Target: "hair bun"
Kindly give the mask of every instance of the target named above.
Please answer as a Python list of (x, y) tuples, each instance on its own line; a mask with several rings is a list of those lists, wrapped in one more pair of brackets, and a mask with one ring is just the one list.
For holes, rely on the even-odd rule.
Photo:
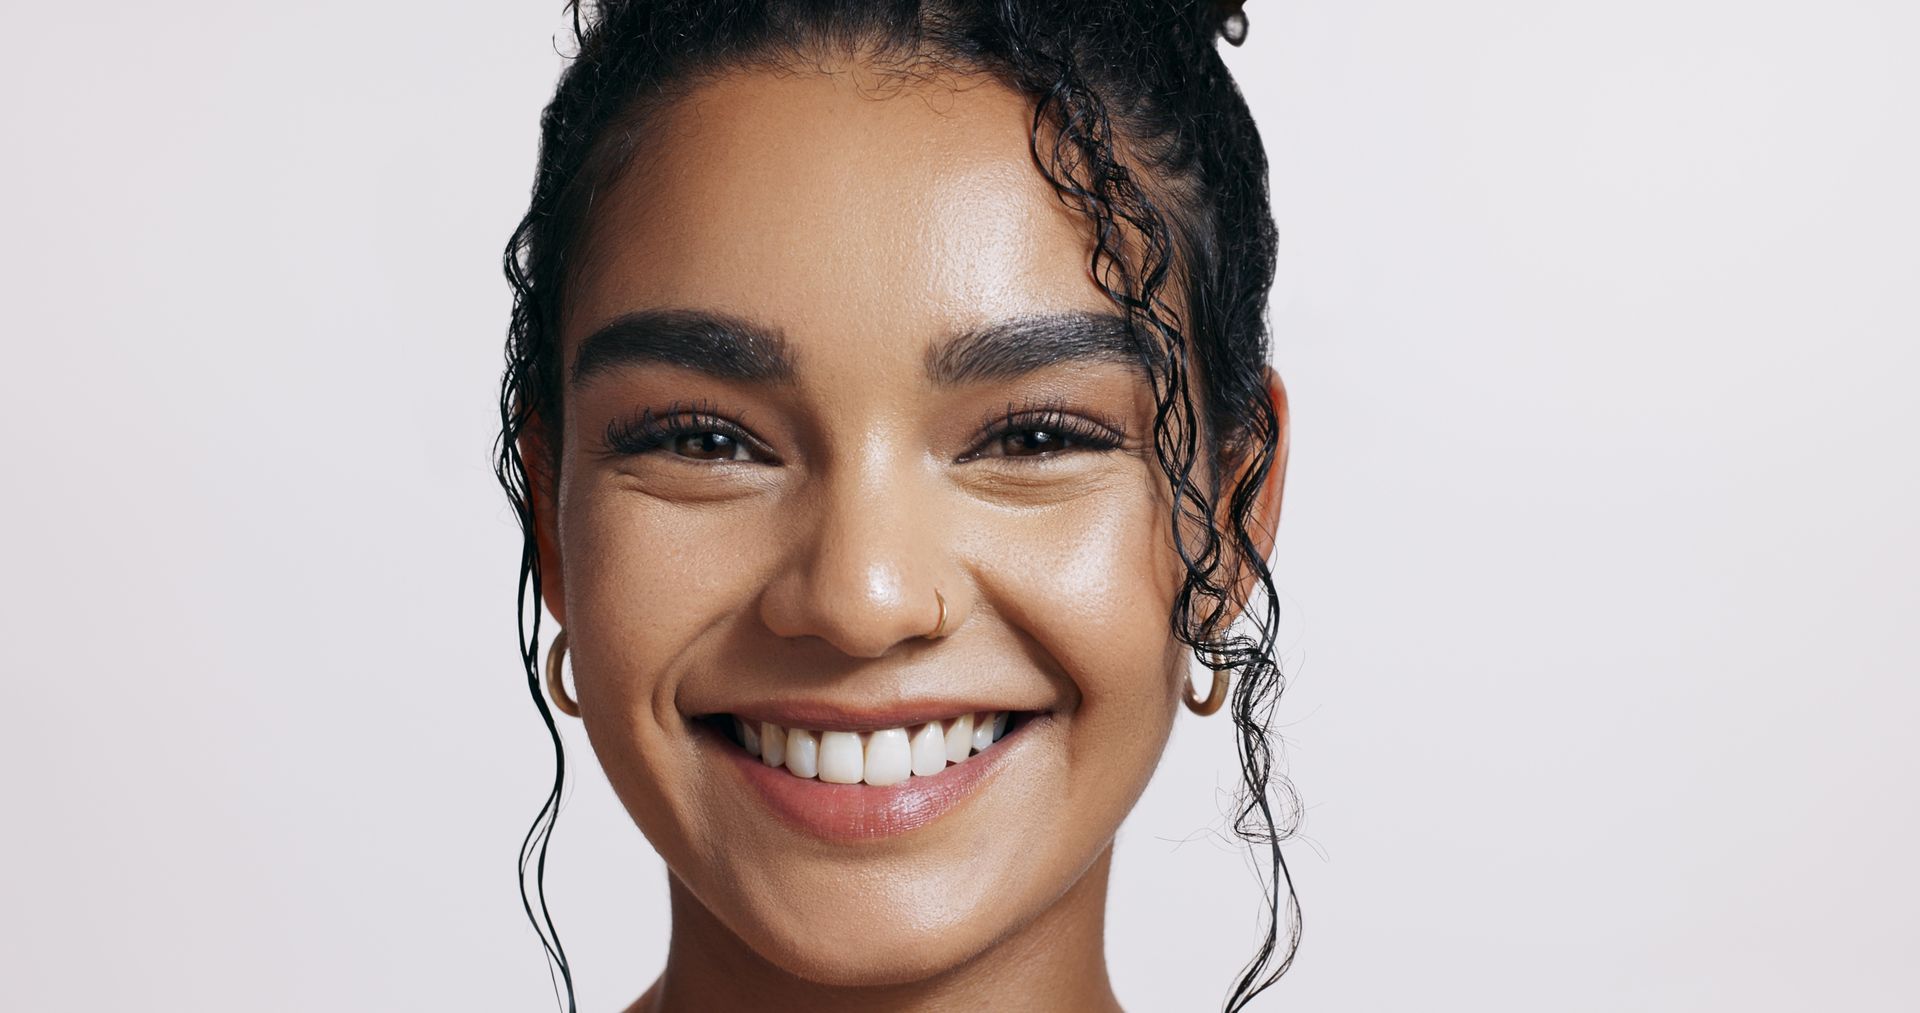
[(1244, 43), (1248, 30), (1248, 20), (1243, 8), (1245, 0), (1209, 0), (1212, 19), (1215, 25), (1215, 32), (1229, 43), (1237, 47)]

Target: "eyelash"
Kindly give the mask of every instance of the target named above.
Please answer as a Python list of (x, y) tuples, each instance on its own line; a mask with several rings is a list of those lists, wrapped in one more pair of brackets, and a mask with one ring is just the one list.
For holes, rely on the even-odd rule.
[(666, 411), (657, 414), (650, 408), (635, 415), (615, 419), (608, 424), (604, 436), (608, 449), (614, 453), (628, 456), (644, 454), (664, 447), (680, 437), (710, 433), (722, 435), (758, 454), (773, 456), (741, 427), (721, 417), (709, 402), (697, 401), (690, 405), (670, 404)]
[[(980, 422), (984, 435), (977, 447), (959, 459), (966, 462), (989, 456), (1046, 460), (1060, 455), (1061, 450), (1045, 451), (1030, 455), (989, 455), (985, 449), (1020, 432), (1042, 432), (1067, 439), (1070, 447), (1099, 452), (1120, 448), (1127, 438), (1124, 428), (1106, 421), (1096, 421), (1069, 412), (1059, 404), (1048, 402), (1020, 406), (1011, 403), (1001, 412), (988, 413)], [(676, 402), (659, 414), (650, 409), (609, 422), (604, 435), (607, 448), (616, 455), (631, 456), (653, 452), (684, 436), (712, 433), (722, 435), (760, 455), (774, 456), (741, 427), (721, 417), (710, 403), (701, 401), (686, 406)]]
[[(980, 445), (984, 448), (1019, 432), (1043, 432), (1066, 438), (1081, 449), (1098, 452), (1116, 449), (1125, 443), (1126, 434), (1122, 427), (1069, 412), (1064, 406), (1050, 402), (1021, 406), (1009, 404), (1003, 413), (986, 415), (980, 427), (988, 432)], [(1032, 455), (1001, 455), (1045, 459), (1058, 456), (1058, 450)], [(973, 460), (986, 455), (982, 450), (968, 452), (961, 460)]]

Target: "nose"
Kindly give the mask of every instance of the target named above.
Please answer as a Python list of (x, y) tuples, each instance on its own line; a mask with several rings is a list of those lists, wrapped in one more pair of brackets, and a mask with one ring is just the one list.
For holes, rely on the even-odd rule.
[(761, 619), (769, 631), (784, 638), (819, 638), (850, 657), (880, 657), (902, 642), (919, 639), (936, 632), (944, 599), (945, 621), (942, 635), (950, 634), (962, 622), (965, 594), (950, 570), (937, 498), (922, 468), (877, 452), (860, 465), (841, 468), (833, 480), (822, 479), (792, 522), (792, 555), (760, 596)]

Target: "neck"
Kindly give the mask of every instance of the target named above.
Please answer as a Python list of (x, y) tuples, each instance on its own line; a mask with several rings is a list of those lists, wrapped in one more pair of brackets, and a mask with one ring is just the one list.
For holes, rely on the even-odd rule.
[(1104, 916), (1112, 848), (1110, 844), (1056, 903), (967, 961), (925, 979), (888, 985), (833, 986), (807, 981), (769, 963), (723, 925), (669, 873), (673, 931), (665, 971), (626, 1013), (687, 1013), (698, 1010), (762, 1008), (776, 996), (784, 1013), (865, 1013), (871, 1011), (938, 1013), (989, 1008), (1008, 1011), (1071, 1009), (1120, 1013), (1108, 976), (1104, 950)]

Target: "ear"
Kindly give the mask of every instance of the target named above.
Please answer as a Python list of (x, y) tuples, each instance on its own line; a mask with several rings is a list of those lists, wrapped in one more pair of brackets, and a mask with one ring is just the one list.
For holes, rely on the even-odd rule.
[(560, 554), (557, 521), (559, 488), (548, 428), (541, 416), (535, 415), (529, 418), (516, 444), (520, 458), (527, 474), (529, 507), (532, 513), (540, 576), (541, 596), (546, 608), (562, 629), (566, 624), (564, 585), (564, 571)]
[[(1247, 532), (1262, 560), (1271, 558), (1281, 512), (1290, 442), (1290, 418), (1287, 394), (1279, 375), (1270, 365), (1264, 368), (1264, 389), (1273, 409), (1276, 422), (1276, 440), (1273, 458), (1257, 491), (1252, 509), (1247, 520)], [(1222, 463), (1232, 470), (1233, 482), (1223, 486), (1222, 502), (1217, 506), (1219, 523), (1224, 531), (1230, 523), (1227, 496), (1250, 467), (1250, 462), (1243, 458)], [(1257, 575), (1249, 560), (1240, 570), (1235, 589), (1235, 602), (1247, 602), (1258, 586)], [(1232, 611), (1236, 620), (1242, 610), (1237, 604)]]

